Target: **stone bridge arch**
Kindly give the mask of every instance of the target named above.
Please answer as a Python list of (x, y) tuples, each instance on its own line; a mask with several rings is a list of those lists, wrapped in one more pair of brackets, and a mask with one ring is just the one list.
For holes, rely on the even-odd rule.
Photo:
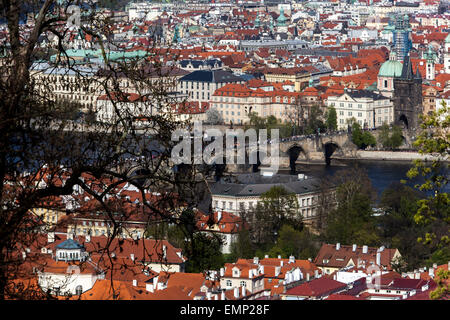
[(292, 173), (296, 173), (296, 161), (299, 159), (306, 161), (310, 161), (308, 153), (302, 145), (298, 143), (295, 143), (288, 147), (288, 148), (285, 152), (289, 159), (289, 166)]
[(330, 142), (325, 142), (323, 145), (323, 149), (326, 166), (331, 164), (331, 158), (333, 154), (336, 154), (343, 155), (343, 151), (341, 147), (337, 143), (333, 141), (328, 141)]

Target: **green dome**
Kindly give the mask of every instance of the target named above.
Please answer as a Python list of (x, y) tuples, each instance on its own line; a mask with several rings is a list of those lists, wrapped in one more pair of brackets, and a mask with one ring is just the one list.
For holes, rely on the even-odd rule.
[(450, 43), (450, 33), (449, 33), (445, 40), (445, 43)]
[(401, 76), (403, 65), (400, 61), (392, 60), (388, 60), (382, 65), (379, 71), (378, 76), (385, 77), (397, 77)]

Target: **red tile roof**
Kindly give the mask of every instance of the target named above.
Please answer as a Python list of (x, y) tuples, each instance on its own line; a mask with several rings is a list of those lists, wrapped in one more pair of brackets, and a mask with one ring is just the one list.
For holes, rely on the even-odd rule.
[(338, 292), (343, 290), (348, 287), (346, 284), (338, 281), (336, 281), (327, 277), (320, 277), (322, 278), (315, 279), (311, 281), (304, 283), (296, 287), (290, 289), (286, 291), (285, 295), (290, 296), (315, 297), (321, 297), (329, 294)]

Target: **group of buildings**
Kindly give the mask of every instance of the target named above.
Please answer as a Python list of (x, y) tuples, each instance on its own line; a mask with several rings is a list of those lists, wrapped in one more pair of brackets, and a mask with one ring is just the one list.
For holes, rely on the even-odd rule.
[[(318, 105), (325, 111), (331, 106), (336, 107), (339, 128), (344, 128), (351, 118), (367, 128), (376, 128), (384, 123), (401, 124), (406, 127), (418, 127), (418, 116), (437, 109), (446, 97), (447, 83), (450, 78), (450, 42), (445, 5), (438, 0), (423, 2), (374, 1), (370, 4), (362, 1), (298, 2), (277, 1), (247, 2), (224, 1), (171, 3), (132, 2), (120, 12), (102, 10), (102, 14), (111, 15), (113, 23), (110, 38), (116, 49), (103, 53), (94, 37), (80, 30), (69, 30), (64, 43), (67, 56), (77, 66), (75, 71), (48, 66), (62, 58), (55, 54), (48, 62), (37, 61), (33, 67), (35, 76), (54, 98), (75, 101), (82, 105), (83, 111), (93, 111), (98, 122), (115, 122), (112, 105), (118, 103), (121, 109), (129, 109), (139, 119), (171, 111), (177, 113), (182, 119), (207, 120), (207, 110), (214, 109), (221, 113), (221, 123), (240, 125), (248, 122), (250, 113), (255, 113), (262, 117), (275, 116), (281, 123), (290, 123), (299, 105)], [(165, 94), (171, 98), (171, 103), (161, 106), (151, 98), (146, 90), (119, 76), (119, 88), (130, 96), (107, 95), (101, 84), (108, 75), (104, 72), (105, 64), (136, 59), (149, 60), (155, 53), (154, 43), (158, 44), (163, 71), (151, 70), (143, 73), (146, 80), (166, 76)], [(58, 46), (57, 38), (50, 35), (40, 46)], [(29, 19), (28, 25), (32, 25), (34, 19)], [(7, 35), (4, 28), (0, 34)]]
[[(31, 72), (39, 93), (48, 98), (79, 103), (81, 112), (92, 112), (98, 122), (114, 122), (121, 112), (132, 115), (137, 122), (158, 114), (174, 113), (182, 119), (208, 121), (208, 110), (216, 110), (221, 116), (221, 124), (244, 125), (252, 113), (265, 117), (273, 116), (283, 123), (294, 121), (299, 106), (318, 106), (326, 112), (331, 106), (336, 109), (338, 129), (346, 129), (350, 119), (371, 130), (385, 124), (400, 124), (407, 128), (418, 128), (419, 116), (438, 109), (443, 101), (450, 101), (450, 16), (439, 0), (415, 2), (385, 1), (242, 1), (218, 0), (208, 2), (161, 3), (133, 2), (121, 11), (101, 10), (113, 20), (109, 38), (119, 50), (107, 50), (106, 55), (92, 36), (80, 30), (69, 29), (63, 43), (66, 58), (73, 62), (70, 68), (53, 67), (61, 56), (51, 56), (48, 61), (34, 61)], [(32, 211), (51, 229), (43, 228), (33, 244), (16, 254), (36, 258), (37, 263), (24, 266), (31, 282), (43, 291), (65, 298), (98, 299), (191, 299), (195, 300), (310, 299), (425, 299), (436, 286), (434, 278), (438, 269), (448, 270), (448, 264), (401, 275), (393, 271), (393, 263), (402, 256), (397, 249), (335, 244), (324, 244), (316, 257), (306, 260), (274, 258), (239, 259), (218, 270), (208, 270), (198, 274), (184, 273), (186, 258), (181, 249), (162, 239), (152, 239), (146, 235), (151, 215), (142, 205), (142, 194), (128, 185), (117, 185), (119, 227), (88, 201), (82, 213), (68, 216), (65, 212), (79, 210), (67, 196)], [(226, 239), (221, 251), (228, 254), (239, 232), (247, 227), (238, 213), (255, 206), (272, 186), (281, 185), (296, 195), (302, 219), (313, 226), (323, 191), (319, 181), (305, 176), (267, 176), (247, 174), (232, 180), (221, 180), (211, 185), (211, 214), (196, 210), (197, 229), (222, 235)], [(128, 60), (142, 60), (143, 77), (155, 86), (163, 85), (166, 99), (150, 94), (152, 90), (140, 87), (123, 74), (116, 79), (121, 92), (105, 92), (110, 76), (105, 65)], [(162, 67), (157, 70), (145, 66), (155, 55), (155, 42), (159, 47), (157, 58)], [(50, 36), (39, 43), (43, 48), (60, 46), (57, 38)], [(8, 39), (7, 26), (0, 27), (0, 40)], [(23, 27), (26, 31), (34, 22), (31, 16)], [(327, 190), (327, 196), (333, 200), (334, 190)], [(160, 196), (147, 193), (151, 202)], [(117, 238), (110, 242), (109, 237), (114, 231)], [(121, 295), (115, 295), (114, 284)]]
[[(74, 194), (45, 201), (29, 212), (30, 217), (40, 222), (33, 232), (18, 236), (22, 249), (14, 253), (18, 261), (22, 260), (15, 271), (14, 285), (22, 291), (33, 289), (34, 296), (43, 299), (51, 295), (60, 299), (103, 300), (121, 299), (130, 300), (286, 300), (325, 299), (330, 300), (429, 299), (430, 292), (436, 289), (438, 270), (448, 270), (449, 265), (436, 265), (401, 274), (394, 271), (395, 265), (401, 260), (401, 254), (396, 248), (372, 247), (365, 245), (323, 244), (316, 256), (302, 260), (296, 259), (294, 254), (286, 258), (265, 256), (248, 259), (239, 258), (234, 262), (225, 264), (216, 270), (205, 270), (201, 273), (186, 273), (186, 265), (189, 260), (185, 253), (163, 237), (156, 237), (151, 232), (151, 226), (158, 222), (158, 215), (152, 214), (144, 204), (144, 199), (156, 204), (164, 195), (147, 192), (143, 194), (127, 183), (118, 183), (107, 203), (115, 208), (112, 217), (87, 194), (77, 189)], [(307, 176), (264, 176), (257, 174), (245, 174), (233, 180), (225, 179), (211, 185), (213, 210), (209, 215), (199, 209), (194, 210), (196, 228), (202, 232), (223, 237), (222, 253), (230, 253), (232, 244), (237, 241), (239, 232), (248, 228), (248, 222), (241, 218), (240, 211), (255, 206), (262, 194), (275, 185), (282, 185), (295, 194), (305, 223), (311, 223), (317, 213), (318, 202), (322, 194), (317, 180)], [(42, 174), (38, 186), (48, 182), (46, 174)], [(94, 178), (84, 174), (83, 181)], [(326, 194), (333, 198), (332, 190)], [(174, 218), (178, 212), (170, 211)]]
[(34, 288), (36, 296), (46, 297), (49, 293), (58, 299), (105, 300), (287, 300), (399, 300), (429, 299), (429, 293), (438, 287), (434, 280), (438, 270), (448, 270), (448, 265), (435, 265), (408, 273), (399, 274), (393, 270), (393, 264), (402, 256), (397, 249), (377, 248), (365, 246), (333, 244), (323, 244), (317, 256), (306, 260), (297, 260), (294, 255), (284, 259), (280, 256), (248, 259), (239, 259), (233, 263), (227, 263), (218, 270), (206, 270), (202, 273), (186, 273), (184, 269), (187, 260), (182, 251), (164, 240), (144, 239), (138, 241), (128, 238), (117, 238), (111, 241), (106, 236), (79, 236), (58, 231), (39, 235), (21, 254), (23, 259), (30, 257), (34, 261), (20, 267), (27, 275), (15, 280), (16, 284), (23, 282), (28, 289)]

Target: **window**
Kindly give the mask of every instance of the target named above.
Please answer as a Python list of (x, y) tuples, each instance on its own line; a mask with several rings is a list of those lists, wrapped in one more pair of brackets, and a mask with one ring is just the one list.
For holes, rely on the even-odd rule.
[(232, 281), (231, 280), (227, 280), (226, 282), (226, 286), (229, 287), (233, 286), (232, 285)]
[(240, 281), (240, 287), (246, 287), (246, 281)]

